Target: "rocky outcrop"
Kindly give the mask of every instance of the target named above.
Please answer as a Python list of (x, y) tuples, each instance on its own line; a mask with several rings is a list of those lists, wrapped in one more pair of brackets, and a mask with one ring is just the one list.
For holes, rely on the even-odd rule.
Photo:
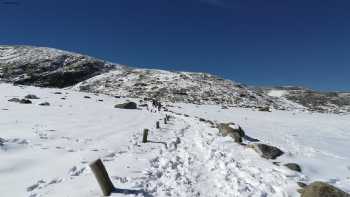
[(11, 82), (15, 84), (28, 85), (32, 85), (44, 87), (58, 87), (60, 88), (70, 86), (87, 79), (107, 71), (113, 67), (103, 61), (79, 54), (71, 53), (59, 50), (41, 47), (17, 46), (0, 46), (0, 78), (2, 81)]
[(312, 183), (301, 190), (301, 197), (350, 197), (350, 194), (348, 194), (341, 190), (333, 186), (323, 182), (314, 182)]

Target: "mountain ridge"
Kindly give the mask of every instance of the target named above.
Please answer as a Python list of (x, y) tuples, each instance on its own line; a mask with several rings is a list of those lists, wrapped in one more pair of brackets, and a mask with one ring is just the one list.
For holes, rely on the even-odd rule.
[[(162, 101), (179, 102), (199, 104), (216, 104), (235, 107), (245, 107), (262, 109), (267, 107), (282, 110), (306, 110), (322, 112), (333, 112), (337, 113), (350, 112), (350, 94), (346, 93), (338, 93), (332, 92), (324, 93), (301, 87), (289, 86), (277, 86), (273, 88), (250, 86), (207, 73), (200, 72), (169, 71), (157, 69), (150, 69), (131, 67), (113, 63), (85, 55), (46, 47), (37, 47), (21, 45), (12, 46), (10, 45), (0, 45), (0, 80), (6, 82), (22, 85), (32, 85), (42, 87), (52, 87), (65, 88), (70, 87), (76, 90), (89, 92), (100, 93), (116, 96), (135, 97), (143, 99), (150, 99), (155, 98)], [(282, 90), (287, 92), (279, 96), (271, 95), (271, 91), (280, 91)], [(301, 99), (307, 97), (312, 99)]]

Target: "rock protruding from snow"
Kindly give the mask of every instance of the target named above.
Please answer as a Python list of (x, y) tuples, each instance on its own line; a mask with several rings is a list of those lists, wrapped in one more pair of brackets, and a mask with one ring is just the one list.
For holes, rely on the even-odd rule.
[(242, 128), (239, 126), (233, 123), (221, 123), (218, 125), (219, 133), (220, 134), (225, 137), (225, 136), (229, 136), (234, 139), (235, 142), (240, 143), (242, 142), (242, 138), (246, 135), (245, 134)]
[(250, 146), (258, 153), (264, 158), (269, 159), (275, 159), (280, 156), (284, 154), (284, 152), (278, 148), (273, 146), (259, 143), (255, 144), (251, 144)]
[(301, 193), (301, 197), (350, 197), (350, 194), (348, 194), (341, 190), (333, 186), (326, 183), (317, 181), (312, 183), (303, 189), (302, 189)]
[(39, 104), (41, 106), (50, 106), (50, 103), (48, 102), (44, 102)]
[(29, 94), (25, 96), (25, 99), (41, 99), (39, 97), (33, 94)]
[(101, 60), (78, 54), (44, 47), (18, 46), (0, 46), (0, 80), (17, 84), (41, 86), (42, 87), (67, 87), (102, 73), (114, 67)]
[(23, 104), (32, 104), (32, 102), (28, 99), (21, 99), (17, 98), (13, 98), (8, 100), (9, 102), (13, 102)]
[(127, 103), (117, 104), (114, 106), (115, 108), (126, 109), (137, 109), (137, 104), (134, 102), (125, 102)]
[(295, 171), (300, 172), (302, 171), (300, 166), (298, 164), (294, 163), (288, 163), (283, 166), (285, 166), (291, 170)]

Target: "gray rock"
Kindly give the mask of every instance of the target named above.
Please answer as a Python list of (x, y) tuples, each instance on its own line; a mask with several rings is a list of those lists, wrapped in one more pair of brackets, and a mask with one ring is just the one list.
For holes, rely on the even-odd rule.
[(300, 172), (302, 171), (300, 166), (298, 164), (294, 163), (288, 163), (283, 166), (285, 166), (291, 170), (295, 171)]
[(341, 190), (333, 186), (326, 183), (317, 181), (312, 183), (301, 190), (301, 197), (350, 197), (350, 194), (348, 194)]
[(133, 102), (126, 102), (128, 103), (117, 104), (114, 106), (115, 108), (128, 109), (137, 109), (137, 104)]
[(221, 123), (218, 125), (219, 133), (220, 134), (225, 137), (225, 136), (229, 136), (233, 138), (235, 142), (240, 143), (242, 142), (242, 137), (244, 137), (244, 131), (240, 128), (242, 127), (238, 127), (238, 129), (235, 129), (230, 126), (230, 125), (234, 125), (234, 123)]
[(26, 99), (21, 99), (19, 103), (24, 104), (32, 104), (32, 102), (30, 100)]
[(235, 132), (238, 132), (242, 138), (243, 137), (245, 136), (245, 133), (243, 129), (239, 126), (238, 125), (238, 129), (235, 129), (230, 126), (231, 125), (236, 125), (233, 123), (222, 123), (218, 124), (219, 133), (224, 136), (227, 136), (227, 134)]
[(29, 104), (33, 103), (29, 100), (27, 99), (23, 99), (13, 98), (7, 101), (12, 102), (14, 102), (22, 104)]
[(39, 104), (41, 106), (50, 106), (50, 103), (48, 102), (44, 102)]
[(20, 99), (18, 98), (12, 98), (7, 101), (12, 102), (14, 102), (19, 103), (20, 101)]
[(284, 154), (284, 152), (278, 148), (273, 146), (268, 145), (259, 143), (255, 144), (249, 145), (264, 158), (269, 159), (275, 159), (280, 156)]
[(25, 96), (25, 99), (41, 99), (39, 97), (33, 94), (29, 94)]

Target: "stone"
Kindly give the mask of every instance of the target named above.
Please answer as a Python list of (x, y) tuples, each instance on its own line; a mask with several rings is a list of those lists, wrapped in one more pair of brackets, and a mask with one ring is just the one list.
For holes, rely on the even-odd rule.
[(338, 188), (335, 187), (326, 183), (318, 181), (317, 181), (310, 184), (303, 189), (301, 191), (301, 197), (350, 197), (350, 194), (348, 194)]
[(220, 134), (225, 137), (225, 136), (229, 136), (233, 138), (235, 142), (240, 143), (242, 142), (242, 138), (245, 135), (242, 129), (238, 126), (238, 127), (233, 123), (221, 123), (218, 125), (219, 133)]
[(280, 156), (284, 154), (284, 152), (278, 148), (273, 146), (259, 143), (255, 144), (252, 144), (251, 147), (264, 158), (269, 159), (275, 159)]
[(18, 98), (12, 98), (7, 101), (11, 102), (15, 102), (19, 103), (20, 101), (20, 99)]
[(300, 166), (298, 164), (294, 163), (288, 163), (283, 166), (285, 166), (291, 170), (295, 171), (300, 172), (302, 171)]
[(33, 94), (29, 94), (25, 96), (25, 99), (41, 99), (39, 97)]
[(137, 104), (133, 102), (126, 102), (128, 103), (117, 104), (114, 106), (115, 108), (126, 109), (137, 109)]
[(229, 133), (236, 132), (238, 132), (242, 138), (243, 137), (245, 136), (245, 132), (243, 130), (240, 126), (236, 125), (233, 123), (221, 123), (219, 124), (218, 125), (219, 133), (223, 135), (224, 136), (225, 136)]
[(48, 102), (44, 102), (39, 104), (41, 106), (50, 106), (50, 103)]

